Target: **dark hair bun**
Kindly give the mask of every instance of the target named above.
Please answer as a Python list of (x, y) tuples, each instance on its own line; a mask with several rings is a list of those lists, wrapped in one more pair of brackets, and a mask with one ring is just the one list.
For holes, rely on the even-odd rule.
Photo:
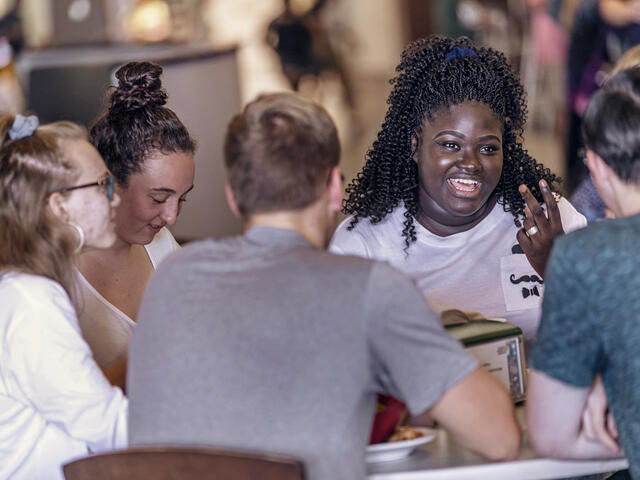
[(167, 103), (167, 93), (162, 87), (160, 76), (163, 70), (161, 66), (150, 62), (129, 62), (118, 69), (115, 75), (119, 82), (118, 87), (113, 90), (111, 100), (110, 112), (118, 112), (136, 110), (150, 107), (161, 106)]

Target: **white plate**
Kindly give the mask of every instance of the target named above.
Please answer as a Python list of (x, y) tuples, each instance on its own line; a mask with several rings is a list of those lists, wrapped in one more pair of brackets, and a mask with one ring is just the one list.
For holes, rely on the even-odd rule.
[(417, 427), (413, 427), (417, 430), (422, 432), (423, 436), (413, 439), (402, 441), (380, 443), (366, 446), (366, 461), (369, 463), (374, 463), (390, 461), (401, 459), (406, 457), (412, 453), (414, 449), (420, 445), (430, 442), (435, 438), (435, 433), (432, 429)]

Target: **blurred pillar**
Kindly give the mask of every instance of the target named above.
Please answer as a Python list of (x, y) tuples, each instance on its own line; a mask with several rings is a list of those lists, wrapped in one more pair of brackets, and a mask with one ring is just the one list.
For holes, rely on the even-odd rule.
[[(407, 38), (405, 38), (405, 42), (411, 41), (428, 36), (437, 32), (436, 25), (439, 22), (434, 21), (434, 16), (439, 8), (439, 4), (443, 3), (439, 0), (426, 2), (422, 0), (404, 0), (404, 7), (405, 10), (404, 15), (407, 20)], [(447, 1), (445, 3), (456, 3), (451, 1)]]

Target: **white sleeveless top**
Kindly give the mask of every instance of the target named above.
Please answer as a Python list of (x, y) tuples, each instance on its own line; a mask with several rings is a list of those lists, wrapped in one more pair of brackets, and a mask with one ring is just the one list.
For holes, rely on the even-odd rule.
[[(78, 314), (78, 321), (84, 338), (91, 348), (95, 360), (102, 370), (126, 358), (128, 354), (128, 347), (135, 323), (132, 319), (103, 297), (78, 270), (81, 304)], [(150, 243), (144, 246), (155, 271), (159, 264), (166, 256), (180, 248), (169, 230), (165, 227), (158, 232)]]

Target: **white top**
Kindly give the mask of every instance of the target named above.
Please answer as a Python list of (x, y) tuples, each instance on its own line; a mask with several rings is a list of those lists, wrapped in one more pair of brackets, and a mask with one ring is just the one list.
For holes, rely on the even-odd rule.
[[(417, 239), (405, 253), (402, 233), (405, 207), (397, 207), (378, 224), (372, 225), (368, 219), (361, 219), (353, 230), (347, 231), (351, 216), (342, 222), (335, 233), (330, 246), (330, 251), (340, 254), (349, 254), (385, 261), (413, 279), (434, 311), (438, 313), (452, 308), (479, 312), (487, 318), (503, 318), (520, 327), (528, 345), (534, 338), (540, 318), (541, 301), (544, 289), (543, 282), (522, 253), (516, 238), (517, 228), (512, 214), (504, 211), (502, 205), (497, 204), (487, 217), (470, 230), (445, 237), (437, 236), (422, 226), (418, 221), (414, 221)], [(558, 203), (564, 230), (568, 232), (586, 226), (586, 219), (565, 199), (561, 198)]]
[(0, 329), (2, 342), (0, 346), (0, 478), (16, 480), (63, 479), (60, 466), (70, 460), (94, 452), (126, 447), (128, 402), (120, 389), (111, 386), (93, 360), (90, 349), (80, 334), (75, 311), (64, 289), (57, 283), (44, 277), (20, 273), (6, 273), (0, 280)]
[[(135, 322), (127, 315), (102, 296), (78, 270), (79, 287), (81, 298), (78, 319), (83, 336), (91, 348), (95, 360), (100, 367), (104, 369), (126, 358), (130, 340)], [(159, 264), (166, 256), (180, 248), (168, 228), (162, 228), (145, 248), (155, 271)]]

